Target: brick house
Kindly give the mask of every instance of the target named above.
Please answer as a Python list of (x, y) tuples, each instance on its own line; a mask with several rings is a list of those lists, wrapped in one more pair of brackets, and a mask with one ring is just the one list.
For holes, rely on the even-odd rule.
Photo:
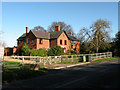
[(17, 39), (17, 48), (18, 54), (25, 42), (29, 47), (31, 49), (33, 48), (38, 49), (43, 48), (48, 49), (54, 46), (61, 46), (62, 49), (63, 47), (63, 53), (66, 53), (67, 49), (68, 51), (70, 47), (70, 50), (76, 50), (77, 53), (79, 53), (79, 40), (71, 34), (73, 33), (71, 31), (70, 34), (68, 34), (64, 31), (62, 31), (60, 30), (60, 26), (56, 26), (55, 29), (55, 31), (53, 32), (44, 32), (32, 30), (28, 31), (28, 27), (26, 27), (26, 33), (25, 33)]

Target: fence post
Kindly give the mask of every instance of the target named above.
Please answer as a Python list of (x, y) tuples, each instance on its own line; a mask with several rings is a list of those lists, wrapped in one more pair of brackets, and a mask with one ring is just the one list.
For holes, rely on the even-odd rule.
[(24, 65), (24, 55), (22, 58), (22, 62)]
[(83, 62), (86, 62), (86, 56), (83, 56)]
[(72, 63), (73, 61), (73, 54), (72, 56)]
[(61, 63), (62, 61), (62, 54), (61, 57), (60, 56), (61, 59)]
[(59, 58), (61, 63), (61, 56)]

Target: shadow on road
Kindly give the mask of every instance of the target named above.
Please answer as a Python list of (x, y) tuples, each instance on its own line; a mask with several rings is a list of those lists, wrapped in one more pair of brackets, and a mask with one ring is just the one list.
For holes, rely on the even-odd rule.
[(120, 75), (119, 71), (120, 67), (120, 62), (119, 64), (117, 60), (113, 62), (104, 63), (100, 64), (93, 64), (78, 66), (58, 70), (52, 69), (48, 70), (48, 75), (38, 77), (26, 80), (17, 81), (8, 85), (4, 86), (4, 88), (120, 88), (119, 82), (120, 84)]

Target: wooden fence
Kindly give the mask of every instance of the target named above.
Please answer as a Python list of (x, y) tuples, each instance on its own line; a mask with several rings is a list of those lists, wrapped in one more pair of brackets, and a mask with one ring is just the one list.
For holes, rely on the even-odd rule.
[(86, 63), (86, 59), (87, 57), (88, 61), (91, 61), (97, 59), (105, 58), (112, 57), (112, 52), (106, 52), (102, 53), (98, 53), (90, 54), (86, 54), (72, 55), (68, 55), (54, 56), (43, 57), (37, 56), (4, 56), (5, 61), (6, 60), (9, 59), (7, 60), (12, 59), (16, 60), (14, 59), (18, 60), (19, 59), (18, 63), (19, 61), (23, 64), (26, 63), (35, 64), (39, 64), (37, 63), (41, 64), (45, 64), (43, 65), (48, 64), (57, 63), (67, 61), (71, 62), (76, 61), (78, 61), (78, 58), (81, 57), (82, 57), (84, 63), (85, 61)]

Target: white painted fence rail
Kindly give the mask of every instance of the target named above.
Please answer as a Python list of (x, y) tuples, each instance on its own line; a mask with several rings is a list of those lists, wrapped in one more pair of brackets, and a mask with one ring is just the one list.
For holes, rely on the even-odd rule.
[[(71, 60), (72, 63), (73, 61), (74, 60), (79, 58), (73, 58), (76, 57), (83, 57), (83, 59), (86, 59), (86, 56), (90, 56), (91, 61), (92, 60), (104, 58), (112, 57), (112, 52), (105, 52), (103, 53), (98, 53), (90, 54), (86, 54), (72, 55), (68, 55), (54, 56), (43, 57), (37, 56), (5, 56), (3, 57), (7, 60), (8, 59), (14, 59), (19, 60), (17, 59), (21, 60), (22, 65), (23, 64), (26, 63), (36, 64), (40, 63), (38, 64), (45, 64), (43, 65), (48, 64), (63, 62), (65, 60)], [(82, 60), (85, 61), (87, 60)]]

